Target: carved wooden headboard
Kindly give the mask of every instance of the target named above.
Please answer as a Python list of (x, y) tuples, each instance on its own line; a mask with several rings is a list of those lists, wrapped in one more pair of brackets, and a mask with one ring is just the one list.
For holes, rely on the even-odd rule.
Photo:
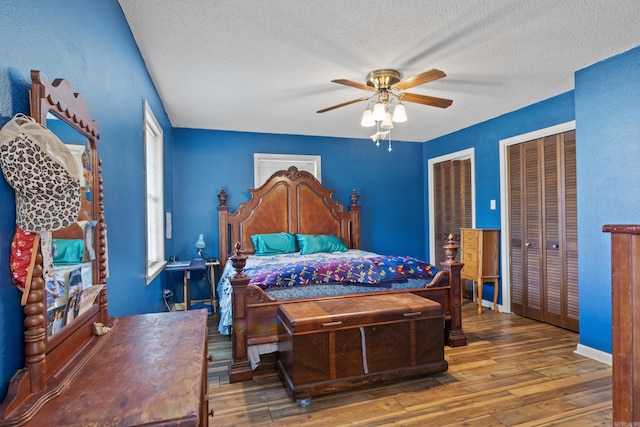
[(218, 207), (219, 229), (219, 257), (223, 266), (236, 243), (240, 241), (243, 253), (249, 254), (254, 252), (251, 235), (264, 233), (287, 232), (303, 234), (331, 234), (339, 236), (349, 249), (360, 249), (360, 208), (357, 204), (358, 197), (354, 189), (350, 197), (352, 203), (348, 211), (338, 202), (331, 199), (335, 191), (327, 189), (309, 173), (293, 167), (275, 172), (260, 188), (248, 190), (252, 197), (249, 201), (241, 203), (235, 213), (230, 213), (226, 201), (228, 197), (223, 188), (218, 196), (220, 203)]

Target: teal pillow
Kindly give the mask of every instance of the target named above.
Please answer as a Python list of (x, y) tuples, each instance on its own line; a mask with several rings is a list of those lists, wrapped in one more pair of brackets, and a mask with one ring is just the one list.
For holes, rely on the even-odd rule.
[(52, 239), (52, 245), (53, 265), (74, 265), (82, 262), (84, 249), (84, 240), (80, 239)]
[(256, 255), (264, 256), (265, 255), (273, 255), (291, 253), (296, 252), (296, 238), (294, 234), (285, 232), (280, 233), (258, 234), (250, 236), (252, 241)]
[(314, 235), (296, 234), (296, 238), (302, 255), (324, 252), (346, 252), (348, 249), (340, 238), (334, 235)]

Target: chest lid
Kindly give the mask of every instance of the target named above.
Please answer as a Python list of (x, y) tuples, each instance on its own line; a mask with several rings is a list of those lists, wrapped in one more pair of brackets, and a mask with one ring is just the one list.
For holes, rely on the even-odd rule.
[(310, 332), (361, 326), (380, 323), (442, 317), (442, 306), (437, 302), (409, 293), (399, 293), (395, 294), (386, 294), (348, 297), (310, 301), (297, 302), (280, 305), (278, 309), (278, 319), (293, 333)]

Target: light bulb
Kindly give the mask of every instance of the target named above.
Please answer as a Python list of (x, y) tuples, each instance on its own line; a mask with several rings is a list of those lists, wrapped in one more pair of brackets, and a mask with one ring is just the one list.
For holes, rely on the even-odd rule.
[(366, 127), (370, 127), (375, 125), (375, 121), (373, 118), (373, 114), (372, 109), (368, 108), (364, 110), (361, 122), (361, 126)]
[(394, 108), (393, 119), (392, 117), (393, 122), (400, 123), (406, 122), (407, 121), (407, 117), (404, 105), (400, 103)]
[(376, 121), (380, 121), (384, 120), (386, 116), (386, 112), (385, 105), (381, 102), (377, 102), (374, 107), (373, 114), (373, 119)]
[(386, 112), (385, 116), (381, 124), (380, 125), (381, 128), (386, 129), (391, 129), (393, 128), (393, 124), (391, 116), (392, 115), (388, 112)]

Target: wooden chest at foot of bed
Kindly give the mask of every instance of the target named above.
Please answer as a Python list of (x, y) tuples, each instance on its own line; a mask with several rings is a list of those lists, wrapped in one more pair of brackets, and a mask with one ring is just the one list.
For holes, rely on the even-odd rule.
[(444, 358), (444, 323), (442, 306), (437, 302), (412, 294), (392, 294), (390, 295), (358, 296), (317, 301), (310, 301), (281, 305), (278, 310), (279, 351), (277, 365), (278, 373), (289, 394), (294, 398), (304, 398), (361, 386), (415, 376), (446, 371), (449, 367)]

